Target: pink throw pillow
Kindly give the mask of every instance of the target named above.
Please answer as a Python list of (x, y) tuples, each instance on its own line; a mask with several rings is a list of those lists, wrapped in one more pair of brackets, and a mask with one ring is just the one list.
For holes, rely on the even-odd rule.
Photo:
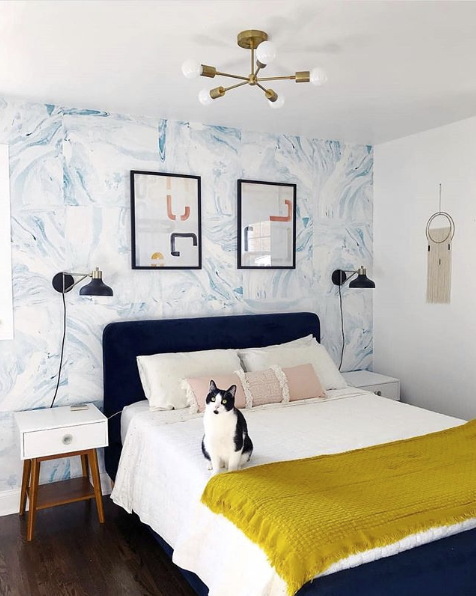
[(282, 369), (283, 373), (285, 374), (288, 382), (290, 401), (294, 401), (320, 397), (318, 398), (326, 397), (326, 394), (311, 364), (306, 364)]
[(210, 381), (213, 379), (219, 389), (227, 390), (231, 386), (235, 384), (237, 388), (235, 396), (235, 408), (245, 408), (246, 404), (246, 400), (242, 384), (238, 376), (232, 372), (230, 374), (210, 375), (203, 377), (186, 379), (191, 389), (197, 404), (198, 412), (203, 412), (205, 409), (207, 396), (209, 391)]

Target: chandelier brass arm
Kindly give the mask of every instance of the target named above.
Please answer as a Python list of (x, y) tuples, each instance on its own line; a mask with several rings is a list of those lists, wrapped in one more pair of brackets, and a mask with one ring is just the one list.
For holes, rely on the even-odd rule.
[(239, 80), (248, 81), (249, 79), (249, 77), (227, 73), (219, 71), (216, 71), (216, 75), (222, 76), (230, 78), (239, 79)]
[(247, 82), (249, 81), (243, 81), (245, 82), (238, 83), (236, 84), (225, 88), (224, 90), (227, 91), (243, 86), (250, 83)]
[(199, 94), (199, 99), (202, 104), (209, 105), (216, 99), (224, 96), (227, 91), (246, 85), (255, 86), (262, 90), (271, 107), (281, 107), (284, 102), (284, 95), (279, 95), (272, 89), (264, 87), (261, 83), (270, 81), (293, 80), (297, 83), (312, 83), (319, 86), (324, 84), (327, 80), (327, 76), (323, 68), (317, 67), (310, 71), (296, 71), (294, 75), (284, 76), (278, 76), (258, 77), (258, 73), (274, 60), (277, 53), (273, 43), (269, 42), (267, 33), (256, 30), (247, 30), (238, 34), (237, 42), (240, 47), (250, 50), (251, 66), (251, 71), (248, 76), (233, 74), (219, 71), (213, 66), (201, 64), (191, 61), (186, 61), (182, 66), (182, 73), (188, 78), (195, 78), (199, 76), (210, 78), (221, 76), (243, 81), (234, 85), (227, 87), (220, 86), (210, 90), (202, 89)]

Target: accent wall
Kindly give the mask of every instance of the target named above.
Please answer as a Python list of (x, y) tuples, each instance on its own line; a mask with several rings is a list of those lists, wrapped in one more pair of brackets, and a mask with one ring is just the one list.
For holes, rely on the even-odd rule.
[[(337, 362), (340, 354), (340, 322), (338, 294), (329, 277), (335, 268), (354, 269), (362, 264), (372, 268), (372, 183), (373, 153), (371, 147), (198, 124), (3, 100), (0, 104), (0, 142), (10, 146), (11, 217), (15, 339), (0, 342), (0, 508), (14, 510), (21, 479), (18, 438), (12, 411), (50, 406), (57, 378), (62, 328), (62, 297), (52, 289), (51, 280), (57, 271), (89, 271), (98, 265), (104, 272), (104, 282), (114, 288), (113, 298), (83, 298), (76, 289), (67, 294), (67, 334), (62, 378), (56, 405), (102, 400), (102, 366), (101, 333), (107, 323), (118, 320), (297, 311), (317, 311), (322, 321), (322, 341)], [(131, 270), (129, 173), (130, 169), (200, 175), (202, 179), (203, 270), (177, 271), (143, 271)], [(237, 270), (237, 209), (236, 186), (239, 179), (297, 183), (297, 270)], [(367, 368), (372, 364), (372, 291), (343, 289), (347, 345), (343, 370)], [(58, 459), (43, 466), (41, 482), (59, 480), (79, 472), (79, 462)]]

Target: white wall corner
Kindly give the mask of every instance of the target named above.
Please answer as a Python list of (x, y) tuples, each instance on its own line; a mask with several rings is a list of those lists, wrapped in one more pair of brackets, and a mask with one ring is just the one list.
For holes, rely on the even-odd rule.
[(12, 278), (11, 243), (10, 194), (9, 169), (9, 150), (8, 145), (1, 144), (0, 147), (0, 340), (10, 340), (14, 338), (13, 315)]

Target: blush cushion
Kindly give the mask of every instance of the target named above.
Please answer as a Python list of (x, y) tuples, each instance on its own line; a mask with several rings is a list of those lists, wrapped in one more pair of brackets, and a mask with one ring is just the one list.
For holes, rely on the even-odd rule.
[(326, 393), (323, 388), (311, 364), (304, 364), (296, 366), (282, 369), (287, 379), (289, 391), (289, 398), (290, 402), (313, 398), (321, 398), (326, 397)]
[(235, 407), (241, 409), (246, 407), (246, 400), (245, 395), (241, 381), (236, 373), (226, 374), (209, 375), (202, 377), (189, 378), (184, 381), (183, 387), (187, 393), (188, 401), (192, 413), (205, 411), (206, 399), (209, 391), (210, 381), (214, 381), (218, 389), (225, 390), (229, 389), (232, 385), (236, 385), (235, 403)]
[(276, 365), (263, 370), (244, 373), (241, 369), (231, 374), (213, 374), (201, 377), (194, 377), (183, 380), (182, 388), (186, 393), (191, 413), (202, 413), (205, 409), (210, 382), (212, 378), (219, 389), (226, 390), (236, 384), (235, 407), (242, 409), (248, 407), (256, 407), (268, 404), (276, 404), (314, 398), (325, 398), (326, 394), (311, 364), (306, 364), (282, 369)]

